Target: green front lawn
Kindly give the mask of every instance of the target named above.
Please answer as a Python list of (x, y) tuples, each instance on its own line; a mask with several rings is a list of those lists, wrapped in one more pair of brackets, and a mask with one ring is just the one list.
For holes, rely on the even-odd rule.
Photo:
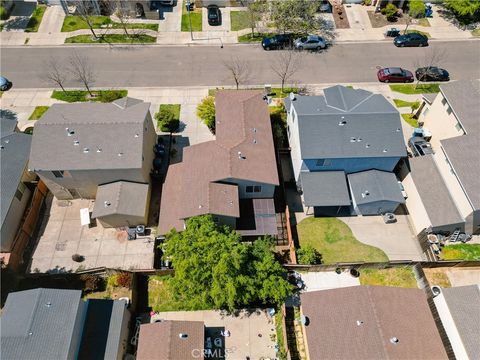
[[(192, 11), (190, 11), (190, 14), (192, 30), (198, 32), (202, 31), (202, 8), (196, 8)], [(181, 27), (181, 31), (186, 32), (190, 31), (190, 25), (188, 12), (185, 5), (185, 1), (183, 1), (182, 12)]]
[(29, 120), (36, 120), (40, 119), (45, 112), (49, 109), (49, 106), (36, 106), (32, 114), (30, 115)]
[(31, 17), (25, 29), (25, 32), (37, 32), (42, 19), (47, 7), (45, 6), (47, 5), (37, 5), (34, 11), (33, 12)]
[(84, 90), (70, 90), (65, 92), (60, 90), (54, 90), (51, 97), (55, 99), (71, 103), (74, 102), (81, 102), (94, 101), (99, 102), (108, 103), (127, 96), (129, 92), (126, 90), (95, 90), (91, 92), (95, 95), (93, 98), (89, 98), (89, 93)]
[(399, 99), (393, 99), (394, 103), (395, 103), (396, 107), (400, 108), (405, 107), (411, 107), (416, 104), (418, 103), (419, 105), (419, 101), (412, 102), (406, 101)]
[(238, 31), (243, 29), (250, 28), (250, 22), (249, 15), (247, 11), (232, 11), (230, 12), (231, 24), (231, 31)]
[(437, 93), (440, 91), (439, 84), (435, 83), (431, 83), (433, 84), (417, 84), (419, 85), (411, 84), (395, 84), (389, 85), (390, 89), (393, 91), (405, 94), (412, 94), (433, 93)]
[(238, 42), (242, 43), (261, 42), (264, 37), (267, 36), (271, 35), (272, 34), (262, 33), (255, 33), (253, 37), (251, 33), (249, 33), (239, 36), (238, 37)]
[(418, 286), (413, 272), (411, 268), (390, 268), (386, 269), (360, 269), (360, 284), (363, 285), (384, 286), (388, 286), (408, 288), (418, 288)]
[(443, 260), (480, 260), (480, 244), (459, 244), (455, 245), (448, 245), (442, 248), (441, 252), (441, 256)]
[(401, 114), (401, 115), (405, 122), (406, 122), (413, 127), (418, 127), (418, 120), (414, 118), (413, 119), (413, 115), (409, 113), (405, 113), (407, 114)]
[[(66, 16), (61, 30), (63, 32), (69, 32), (82, 29), (89, 29), (88, 24), (79, 16)], [(93, 23), (93, 29), (108, 28), (121, 29), (123, 28), (122, 24), (114, 22), (107, 16), (91, 16)], [(134, 29), (147, 29), (155, 31), (158, 31), (158, 24), (152, 24), (133, 23), (125, 25), (127, 28)]]
[(185, 310), (182, 306), (182, 302), (177, 301), (174, 297), (172, 288), (170, 290), (169, 279), (172, 277), (169, 275), (161, 276), (157, 275), (149, 276), (148, 283), (148, 306), (152, 308), (152, 310), (157, 312), (166, 311), (174, 311)]
[(65, 43), (111, 43), (130, 44), (134, 44), (155, 43), (157, 38), (147, 35), (139, 35), (127, 36), (123, 34), (108, 34), (102, 36), (95, 40), (92, 35), (79, 35), (71, 37), (66, 38)]
[(361, 243), (354, 237), (349, 227), (343, 222), (336, 218), (322, 218), (308, 217), (300, 222), (297, 227), (300, 246), (310, 245), (319, 251), (322, 257), (322, 263), (329, 264), (340, 262), (387, 262), (388, 258), (386, 254), (378, 248)]

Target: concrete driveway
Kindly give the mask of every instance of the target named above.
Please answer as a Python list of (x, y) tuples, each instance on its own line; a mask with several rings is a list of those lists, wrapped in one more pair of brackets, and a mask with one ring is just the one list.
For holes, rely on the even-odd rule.
[(304, 291), (306, 292), (339, 288), (354, 286), (359, 286), (360, 284), (359, 278), (353, 278), (348, 271), (338, 274), (332, 271), (326, 272), (320, 272), (300, 272), (301, 278), (305, 285)]
[(408, 215), (396, 215), (398, 222), (391, 224), (385, 224), (381, 216), (361, 216), (343, 217), (339, 218), (349, 226), (357, 240), (369, 245), (377, 247), (384, 251), (390, 260), (411, 260), (418, 261), (423, 260), (421, 248), (416, 238), (413, 234), (408, 219)]
[(226, 31), (230, 31), (231, 29), (230, 8), (222, 7), (219, 8), (221, 13), (221, 24), (217, 26), (210, 26), (208, 22), (208, 10), (205, 6), (202, 9), (202, 31), (205, 32)]
[(175, 6), (162, 6), (160, 16), (161, 17), (159, 25), (159, 32), (176, 32), (181, 31), (182, 4), (182, 0), (178, 0)]

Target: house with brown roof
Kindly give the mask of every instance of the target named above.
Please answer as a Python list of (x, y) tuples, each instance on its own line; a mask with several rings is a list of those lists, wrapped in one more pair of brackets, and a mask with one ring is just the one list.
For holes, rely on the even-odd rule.
[(308, 292), (301, 294), (301, 310), (303, 317), (303, 331), (308, 359), (399, 359), (426, 359), (439, 360), (448, 358), (434, 319), (430, 311), (425, 293), (419, 289), (372, 286), (355, 286), (336, 289)]
[(204, 323), (200, 321), (181, 321), (161, 320), (163, 321), (141, 325), (139, 334), (137, 352), (136, 356), (137, 360), (175, 360), (204, 359), (205, 329)]
[[(173, 228), (181, 232), (184, 228), (185, 220), (194, 216), (212, 214), (217, 221), (252, 236), (270, 234), (275, 234), (276, 228), (275, 212), (273, 202), (274, 191), (279, 182), (268, 106), (260, 91), (219, 91), (216, 96), (215, 102), (216, 112), (216, 139), (184, 148), (182, 162), (170, 166), (163, 186), (159, 220), (159, 234), (165, 234)], [(248, 216), (252, 221), (244, 221)]]

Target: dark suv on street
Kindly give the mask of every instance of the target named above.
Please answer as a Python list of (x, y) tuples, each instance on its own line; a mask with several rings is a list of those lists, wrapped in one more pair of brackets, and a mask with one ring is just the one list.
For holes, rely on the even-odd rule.
[(398, 47), (419, 47), (428, 46), (428, 38), (425, 36), (421, 34), (417, 33), (408, 33), (408, 34), (397, 36), (394, 40), (394, 45)]
[(293, 39), (293, 35), (291, 34), (278, 34), (280, 35), (275, 35), (271, 37), (264, 37), (262, 40), (262, 46), (264, 50), (270, 50), (279, 49), (290, 48), (292, 45)]

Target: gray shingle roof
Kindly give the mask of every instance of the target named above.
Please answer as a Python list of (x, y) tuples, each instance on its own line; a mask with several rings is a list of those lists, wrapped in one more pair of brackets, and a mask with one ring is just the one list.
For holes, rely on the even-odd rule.
[(422, 201), (433, 227), (455, 224), (459, 224), (464, 222), (451, 196), (435, 163), (433, 155), (424, 155), (426, 156), (416, 157), (409, 160), (411, 168), (411, 174)]
[(118, 214), (143, 217), (145, 216), (149, 189), (149, 184), (144, 184), (121, 181), (117, 182), (111, 183), (99, 186), (97, 191), (95, 205), (93, 210), (92, 217), (95, 218), (114, 214)]
[(11, 293), (8, 295), (6, 303), (2, 313), (1, 326), (1, 343), (2, 359), (9, 360), (45, 359), (50, 360), (67, 359), (70, 348), (75, 325), (81, 300), (81, 290), (35, 289)]
[(441, 289), (448, 306), (449, 310), (467, 353), (471, 359), (480, 359), (480, 328), (479, 324), (480, 316), (480, 289), (478, 283), (477, 285), (465, 286)]
[(401, 123), (399, 113), (382, 95), (374, 94), (364, 90), (355, 90), (338, 85), (324, 90), (324, 96), (297, 96), (293, 102), (286, 98), (287, 109), (292, 103), (298, 115), (301, 154), (303, 159), (377, 157), (401, 157), (406, 156), (405, 145), (401, 128)]
[(304, 198), (304, 202), (306, 206), (346, 206), (351, 204), (345, 174), (343, 171), (323, 171), (319, 172), (301, 172), (300, 177)]
[[(4, 121), (9, 122), (11, 121), (2, 119), (1, 120), (2, 126), (0, 158), (0, 170), (1, 214), (1, 224), (3, 224), (11, 204), (20, 181), (25, 170), (28, 162), (32, 137), (31, 135), (21, 133), (13, 132), (14, 126), (11, 132), (3, 132), (4, 129), (12, 129), (8, 125), (4, 128)], [(2, 236), (1, 251), (9, 251), (12, 244), (8, 243), (4, 243), (4, 240)]]
[(396, 176), (390, 172), (375, 170), (371, 170), (347, 175), (351, 190), (356, 203), (360, 205), (385, 200), (400, 203), (404, 203), (405, 201), (404, 197), (402, 196)]
[[(91, 103), (53, 104), (35, 125), (35, 131), (33, 136), (29, 167), (33, 170), (73, 170), (141, 168), (142, 162), (144, 122), (149, 112), (149, 103), (140, 102), (130, 99), (127, 107), (123, 107), (120, 100), (116, 103)], [(78, 145), (74, 144), (78, 141)]]

